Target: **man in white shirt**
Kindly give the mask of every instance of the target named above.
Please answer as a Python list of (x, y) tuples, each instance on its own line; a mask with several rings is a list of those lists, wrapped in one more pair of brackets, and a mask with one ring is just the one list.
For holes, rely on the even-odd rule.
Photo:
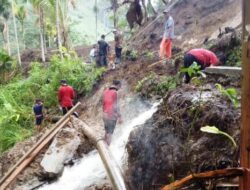
[(168, 10), (166, 10), (162, 13), (164, 13), (164, 17), (166, 21), (165, 20), (164, 27), (164, 32), (162, 40), (160, 46), (160, 57), (161, 59), (168, 58), (166, 59), (171, 59), (172, 53), (172, 40), (174, 37), (174, 21)]
[(96, 45), (93, 45), (92, 49), (91, 50), (89, 55), (90, 59), (91, 64), (92, 63), (95, 63), (96, 57), (96, 52), (97, 50)]

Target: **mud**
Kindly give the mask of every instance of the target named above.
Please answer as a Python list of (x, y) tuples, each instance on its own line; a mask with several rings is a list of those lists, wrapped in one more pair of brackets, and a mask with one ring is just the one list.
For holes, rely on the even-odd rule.
[[(201, 47), (205, 39), (210, 39), (212, 34), (215, 36), (219, 35), (219, 28), (225, 27), (224, 24), (227, 23), (227, 27), (235, 27), (241, 25), (241, 19), (238, 19), (236, 24), (232, 22), (231, 23), (241, 10), (241, 2), (238, 0), (234, 1), (228, 0), (218, 0), (214, 1), (198, 0), (179, 0), (171, 10), (171, 14), (175, 22), (175, 32), (176, 36), (173, 41), (173, 45), (180, 48), (184, 49), (184, 51), (194, 47)], [(151, 24), (152, 20), (142, 26), (140, 30), (131, 38), (129, 45), (130, 48), (138, 49), (142, 49), (149, 46), (153, 49), (159, 49), (160, 40), (161, 40), (163, 32), (163, 26), (164, 20), (161, 16)], [(152, 36), (154, 37), (152, 40)]]
[[(128, 158), (128, 167), (127, 174), (129, 183), (133, 189), (151, 189), (158, 188), (175, 180), (186, 176), (191, 173), (200, 172), (229, 167), (238, 166), (239, 152), (239, 148), (235, 149), (230, 141), (223, 136), (200, 132), (200, 127), (208, 125), (216, 127), (232, 136), (239, 146), (240, 122), (240, 109), (235, 109), (221, 93), (214, 88), (213, 84), (206, 84), (203, 88), (187, 85), (179, 88), (167, 94), (158, 110), (153, 116), (145, 125), (140, 126), (130, 134), (129, 141), (127, 144)], [(188, 189), (205, 189), (205, 182), (201, 181)]]

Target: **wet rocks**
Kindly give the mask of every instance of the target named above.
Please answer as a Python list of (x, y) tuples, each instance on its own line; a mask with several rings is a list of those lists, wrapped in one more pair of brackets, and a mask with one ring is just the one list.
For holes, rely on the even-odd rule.
[(65, 163), (72, 159), (74, 154), (80, 143), (80, 138), (76, 129), (72, 128), (64, 128), (66, 129), (62, 129), (62, 130), (54, 139), (48, 150), (47, 150), (41, 163), (41, 165), (45, 171), (51, 173), (58, 174), (62, 173), (64, 167), (64, 163)]

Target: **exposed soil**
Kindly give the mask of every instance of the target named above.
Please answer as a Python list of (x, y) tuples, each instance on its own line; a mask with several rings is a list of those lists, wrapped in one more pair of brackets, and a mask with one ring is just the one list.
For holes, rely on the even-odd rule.
[[(176, 37), (173, 41), (174, 46), (182, 49), (185, 51), (191, 48), (203, 46), (203, 42), (207, 39), (211, 39), (216, 38), (219, 34), (219, 27), (224, 31), (224, 27), (230, 27), (235, 28), (241, 25), (241, 18), (240, 14), (241, 10), (241, 0), (218, 0), (214, 1), (198, 0), (180, 0), (171, 8), (171, 14), (175, 22), (175, 33)], [(152, 18), (153, 22), (152, 21), (145, 24), (132, 38), (129, 44), (130, 48), (146, 50), (147, 49), (152, 49), (156, 50), (159, 49), (159, 44), (162, 37), (163, 31), (163, 27), (164, 19), (160, 17), (156, 18)]]

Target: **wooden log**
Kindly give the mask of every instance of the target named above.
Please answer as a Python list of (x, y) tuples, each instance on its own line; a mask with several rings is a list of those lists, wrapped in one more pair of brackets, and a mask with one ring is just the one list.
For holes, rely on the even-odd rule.
[(217, 170), (201, 173), (196, 174), (192, 174), (180, 180), (178, 180), (170, 184), (163, 187), (162, 190), (174, 190), (182, 187), (186, 185), (192, 181), (194, 180), (201, 179), (221, 178), (224, 177), (241, 176), (245, 171), (245, 169), (243, 168), (232, 168), (228, 169)]
[[(250, 27), (249, 29), (250, 23), (250, 1), (248, 0), (243, 0), (242, 3), (242, 17), (243, 21), (242, 28), (243, 37), (242, 48), (243, 49), (242, 54), (242, 63), (243, 78), (242, 83), (241, 114), (241, 122), (240, 155), (240, 165), (241, 167), (250, 168)], [(240, 180), (240, 190), (247, 190), (249, 189), (250, 179), (250, 174), (248, 171)]]

